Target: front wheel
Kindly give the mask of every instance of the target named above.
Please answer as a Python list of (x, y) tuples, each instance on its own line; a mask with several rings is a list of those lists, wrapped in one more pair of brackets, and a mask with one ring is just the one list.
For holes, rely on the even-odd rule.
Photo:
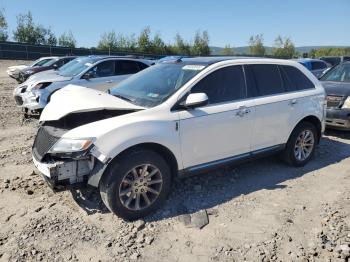
[(145, 216), (153, 212), (163, 204), (170, 190), (171, 180), (171, 172), (167, 163), (158, 153), (148, 150), (138, 150), (125, 154), (119, 159), (112, 163), (106, 171), (100, 183), (100, 191), (102, 200), (109, 209), (111, 211), (120, 217), (127, 220), (134, 220)]
[(314, 153), (317, 141), (318, 142), (317, 131), (314, 125), (308, 122), (303, 122), (296, 126), (291, 135), (287, 143), (286, 148), (284, 152), (284, 158), (290, 165), (298, 167), (303, 166), (311, 159)]

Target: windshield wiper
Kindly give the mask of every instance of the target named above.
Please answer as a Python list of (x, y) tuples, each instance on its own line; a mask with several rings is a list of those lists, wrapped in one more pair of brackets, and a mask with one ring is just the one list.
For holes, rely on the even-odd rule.
[(133, 102), (133, 100), (124, 96), (123, 96), (119, 94), (113, 94), (113, 96), (117, 97), (124, 100), (129, 102)]

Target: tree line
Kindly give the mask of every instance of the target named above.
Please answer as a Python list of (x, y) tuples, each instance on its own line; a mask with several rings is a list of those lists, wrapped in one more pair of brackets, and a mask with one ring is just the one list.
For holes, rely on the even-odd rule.
[[(159, 55), (174, 55), (197, 56), (203, 56), (211, 54), (209, 43), (210, 38), (207, 31), (197, 31), (192, 41), (186, 41), (178, 32), (175, 36), (173, 43), (166, 43), (161, 37), (160, 33), (152, 33), (150, 27), (145, 27), (138, 35), (134, 34), (126, 35), (112, 31), (106, 32), (101, 35), (96, 49), (104, 50), (147, 53)], [(35, 23), (31, 12), (17, 15), (17, 27), (12, 33), (12, 37), (14, 41), (24, 43), (69, 47), (73, 48), (77, 46), (77, 42), (73, 34), (70, 30), (57, 37), (52, 31), (50, 27), (46, 27), (40, 24)], [(277, 36), (274, 42), (272, 50), (268, 50), (264, 44), (264, 39), (263, 34), (257, 34), (250, 37), (248, 43), (248, 54), (255, 56), (273, 55), (278, 57), (289, 58), (305, 56), (316, 57), (334, 55), (350, 55), (350, 48), (323, 48), (311, 50), (307, 55), (298, 53), (293, 42), (290, 37)], [(6, 41), (10, 39), (4, 9), (0, 9), (0, 41)], [(226, 45), (221, 51), (221, 55), (235, 55), (235, 48), (230, 45)]]

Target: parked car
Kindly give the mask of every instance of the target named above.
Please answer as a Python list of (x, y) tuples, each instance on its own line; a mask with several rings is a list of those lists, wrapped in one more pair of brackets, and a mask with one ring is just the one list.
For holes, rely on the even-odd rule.
[(323, 56), (325, 57), (320, 57), (319, 59), (324, 61), (328, 63), (332, 66), (334, 66), (341, 63), (346, 61), (350, 61), (350, 56)]
[(20, 65), (12, 66), (8, 67), (7, 71), (6, 71), (9, 76), (15, 79), (19, 82), (21, 82), (19, 78), (19, 73), (22, 69), (23, 70), (38, 66), (41, 66), (46, 63), (50, 61), (56, 57), (43, 57), (41, 58), (36, 60), (28, 65)]
[(69, 84), (75, 84), (86, 87), (103, 91), (106, 91), (131, 75), (144, 69), (154, 63), (154, 61), (140, 59), (120, 57), (102, 56), (88, 56), (84, 57), (80, 57), (63, 66), (56, 73), (52, 72), (40, 75), (37, 77), (34, 76), (14, 90), (14, 97), (17, 105), (24, 108), (26, 113), (38, 113), (43, 109), (50, 100), (52, 94), (58, 90)]
[(326, 123), (327, 127), (341, 129), (350, 130), (350, 62), (345, 62), (334, 67), (330, 70), (324, 75), (320, 78), (321, 82), (325, 89), (327, 95), (326, 98), (327, 103), (326, 116)]
[(30, 76), (43, 71), (55, 69), (59, 69), (61, 67), (65, 64), (76, 58), (76, 56), (66, 56), (64, 57), (58, 57), (54, 58), (39, 66), (36, 66), (29, 68), (24, 69), (19, 72), (19, 79), (22, 83), (26, 81)]
[(324, 72), (329, 67), (326, 62), (318, 59), (312, 59), (306, 58), (304, 59), (297, 59), (296, 61), (303, 65), (304, 66), (314, 74), (317, 78), (321, 76)]
[(290, 165), (298, 167), (305, 165), (312, 157), (324, 129), (324, 108), (325, 94), (322, 85), (306, 68), (293, 61), (256, 58), (232, 58), (213, 57), (209, 58), (191, 58), (160, 63), (132, 76), (107, 93), (71, 85), (55, 93), (47, 107), (43, 110), (40, 120), (41, 126), (37, 133), (33, 147), (33, 160), (37, 168), (52, 185), (66, 183), (70, 184), (86, 181), (91, 185), (99, 188), (103, 201), (112, 212), (125, 219), (137, 219), (155, 211), (164, 201), (169, 192), (173, 178), (199, 173), (237, 162), (279, 152)]

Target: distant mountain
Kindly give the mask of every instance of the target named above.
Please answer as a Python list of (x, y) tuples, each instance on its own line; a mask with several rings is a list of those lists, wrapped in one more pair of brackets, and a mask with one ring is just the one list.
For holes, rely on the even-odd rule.
[[(296, 47), (296, 51), (300, 52), (301, 53), (305, 53), (309, 52), (313, 49), (328, 48), (347, 48), (350, 46), (299, 46), (301, 47)], [(233, 48), (235, 54), (249, 54), (249, 46), (240, 46), (242, 47), (237, 47)], [(213, 47), (210, 47), (212, 56), (213, 55), (218, 55), (222, 54), (222, 50), (225, 48), (212, 46)], [(267, 53), (267, 54), (271, 54), (273, 49), (273, 47), (267, 46), (265, 46)]]

